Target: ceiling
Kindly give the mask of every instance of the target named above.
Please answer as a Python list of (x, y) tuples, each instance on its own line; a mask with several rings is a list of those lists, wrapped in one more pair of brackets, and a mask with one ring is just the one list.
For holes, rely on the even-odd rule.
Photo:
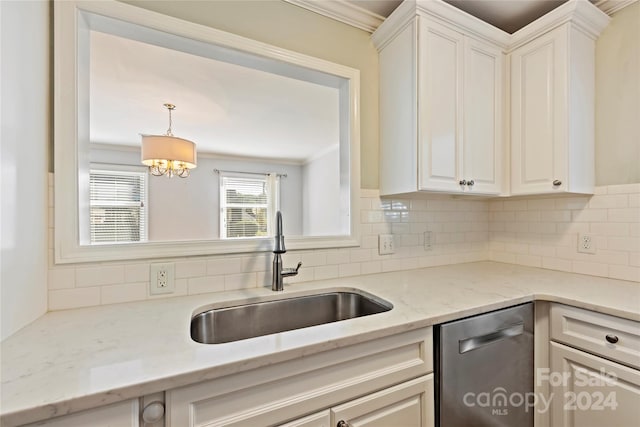
[(168, 127), (168, 113), (162, 104), (171, 103), (177, 106), (173, 114), (173, 135), (195, 141), (199, 153), (212, 153), (221, 155), (273, 159), (283, 159), (301, 163), (338, 145), (339, 137), (339, 93), (337, 89), (255, 69), (99, 32), (91, 31), (90, 80), (90, 142), (95, 143), (140, 147), (140, 134), (164, 134)]
[[(568, 0), (443, 0), (446, 2), (509, 33), (513, 33), (528, 24), (567, 1)], [(337, 0), (361, 8), (366, 12), (374, 14), (381, 18), (386, 18), (403, 1), (399, 0)], [(632, 2), (632, 0), (589, 0), (607, 13), (612, 12)], [(287, 0), (303, 6), (305, 3), (309, 5), (315, 2), (320, 2), (324, 0)]]

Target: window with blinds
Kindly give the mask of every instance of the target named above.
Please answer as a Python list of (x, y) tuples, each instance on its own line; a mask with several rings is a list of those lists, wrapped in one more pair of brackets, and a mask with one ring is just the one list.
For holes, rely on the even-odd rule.
[(221, 176), (220, 181), (221, 189), (220, 193), (221, 209), (221, 238), (227, 239), (259, 237), (270, 236), (272, 217), (276, 214), (273, 211), (274, 204), (272, 198), (277, 196), (275, 191), (271, 191), (267, 176), (247, 177)]
[(148, 213), (146, 204), (147, 196), (147, 172), (111, 170), (90, 170), (90, 244), (102, 244), (136, 242), (146, 241), (148, 237), (147, 224)]

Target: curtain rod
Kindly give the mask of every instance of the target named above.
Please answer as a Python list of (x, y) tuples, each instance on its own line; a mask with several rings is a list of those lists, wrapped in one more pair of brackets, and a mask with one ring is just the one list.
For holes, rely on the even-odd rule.
[[(235, 171), (231, 170), (227, 170), (213, 169), (214, 173), (218, 173), (219, 174), (224, 172), (229, 173), (245, 174), (252, 175), (261, 175), (265, 176), (269, 175), (269, 173), (255, 172)], [(280, 177), (287, 178), (287, 173), (281, 174), (278, 173), (277, 176)]]

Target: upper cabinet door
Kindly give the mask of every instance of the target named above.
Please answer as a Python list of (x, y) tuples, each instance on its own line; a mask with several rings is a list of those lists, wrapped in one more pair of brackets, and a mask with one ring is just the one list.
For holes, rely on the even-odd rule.
[(526, 44), (511, 53), (511, 122), (512, 194), (548, 193), (554, 191), (567, 191), (567, 140), (566, 113), (567, 37), (563, 28), (558, 28)]
[(464, 39), (462, 34), (431, 21), (421, 18), (419, 27), (418, 96), (419, 114), (418, 148), (419, 154), (419, 190), (454, 192), (462, 191), (459, 181), (462, 160), (461, 153), (462, 123), (461, 124)]
[(463, 154), (463, 179), (467, 182), (466, 187), (469, 192), (488, 194), (500, 194), (502, 190), (503, 174), (502, 168), (503, 144), (502, 131), (503, 85), (503, 52), (498, 48), (465, 36), (464, 55), (465, 64), (464, 81), (464, 113)]

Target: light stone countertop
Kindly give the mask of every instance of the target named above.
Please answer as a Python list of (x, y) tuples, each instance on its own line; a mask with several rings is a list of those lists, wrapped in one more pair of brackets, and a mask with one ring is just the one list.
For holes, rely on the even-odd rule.
[[(264, 288), (95, 307), (48, 313), (1, 343), (1, 386), (0, 425), (10, 426), (74, 412), (300, 357), (306, 355), (534, 300), (554, 301), (634, 320), (640, 321), (640, 283), (623, 281), (491, 262), (480, 262), (287, 285), (281, 294)], [(345, 289), (356, 288), (383, 298), (395, 306), (390, 312), (224, 344), (210, 345), (194, 343), (189, 336), (190, 318), (200, 308), (248, 298), (278, 298), (313, 293), (320, 289)]]

